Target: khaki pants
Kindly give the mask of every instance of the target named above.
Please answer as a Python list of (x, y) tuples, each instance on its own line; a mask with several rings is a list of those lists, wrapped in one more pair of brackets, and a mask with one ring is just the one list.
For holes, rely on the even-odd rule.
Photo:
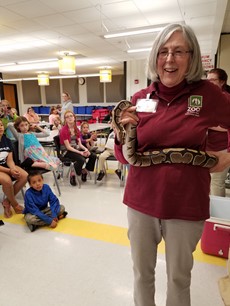
[(128, 224), (129, 222), (128, 236), (130, 240), (134, 274), (134, 302), (135, 306), (155, 306), (155, 270), (157, 258), (157, 249), (158, 245), (163, 238), (165, 242), (166, 254), (167, 282), (167, 297), (166, 306), (191, 306), (190, 297), (191, 271), (193, 266), (193, 253), (200, 238), (203, 230), (204, 221), (199, 221), (173, 220), (161, 220), (139, 212), (128, 207)]
[[(108, 157), (113, 156), (114, 156), (114, 150), (108, 149), (106, 147), (105, 151), (102, 152), (99, 156), (99, 166), (98, 168), (99, 172), (102, 171), (106, 170), (105, 169), (105, 162)], [(121, 169), (121, 164), (122, 163), (118, 162), (118, 169)]]
[[(24, 216), (24, 217), (27, 224), (31, 224), (41, 226), (47, 225), (47, 224), (35, 215), (28, 213)], [(50, 207), (48, 207), (41, 211), (45, 214), (49, 216), (53, 215), (52, 214)], [(64, 213), (65, 209), (66, 208), (62, 205), (60, 205), (60, 212), (59, 210), (58, 216), (62, 215)]]
[(227, 168), (221, 172), (213, 173), (211, 173), (211, 195), (224, 197), (226, 196), (225, 187), (225, 181), (227, 177), (227, 174), (229, 169)]

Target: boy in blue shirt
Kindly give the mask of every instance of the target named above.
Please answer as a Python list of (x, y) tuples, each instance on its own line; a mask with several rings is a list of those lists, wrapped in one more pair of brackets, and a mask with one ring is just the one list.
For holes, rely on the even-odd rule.
[(25, 220), (31, 232), (32, 232), (39, 226), (49, 225), (49, 227), (54, 228), (57, 226), (59, 220), (66, 217), (67, 213), (64, 206), (60, 204), (58, 199), (49, 186), (50, 185), (44, 184), (43, 175), (38, 171), (34, 171), (28, 175), (28, 181), (30, 188), (26, 191), (25, 196), (25, 209), (22, 211), (25, 215)]

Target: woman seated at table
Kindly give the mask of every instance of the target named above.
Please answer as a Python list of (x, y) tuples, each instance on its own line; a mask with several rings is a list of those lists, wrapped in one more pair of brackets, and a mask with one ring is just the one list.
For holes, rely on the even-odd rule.
[(37, 115), (39, 114), (36, 114), (32, 107), (30, 107), (26, 110), (28, 111), (24, 114), (24, 116), (28, 121), (31, 124), (35, 124), (39, 123), (40, 119), (41, 118)]
[[(67, 110), (64, 115), (64, 125), (60, 131), (60, 138), (61, 150), (65, 153), (65, 157), (66, 157), (73, 161), (76, 173), (79, 177), (81, 174), (81, 178), (84, 183), (87, 179), (87, 171), (94, 171), (94, 169), (96, 158), (96, 154), (89, 151), (86, 147), (82, 145), (80, 137), (80, 132), (77, 126), (76, 121), (76, 117), (72, 111)], [(70, 178), (70, 182), (72, 185), (76, 185), (75, 175), (72, 173)], [(83, 167), (86, 162), (85, 169)]]
[[(22, 213), (23, 208), (17, 201), (15, 197), (17, 194), (23, 187), (26, 183), (28, 174), (21, 168), (15, 165), (13, 158), (13, 149), (11, 141), (4, 135), (4, 126), (0, 118), (0, 183), (2, 186), (3, 191), (6, 196), (2, 203), (4, 210), (4, 217), (9, 218), (12, 216), (11, 205), (17, 215), (18, 214)], [(15, 181), (15, 183), (12, 182)]]

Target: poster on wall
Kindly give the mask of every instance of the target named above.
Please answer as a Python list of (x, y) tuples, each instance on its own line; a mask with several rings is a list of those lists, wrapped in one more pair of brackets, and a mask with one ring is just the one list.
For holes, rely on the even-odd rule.
[(208, 71), (214, 68), (214, 56), (213, 56), (209, 54), (204, 54), (201, 56), (202, 60), (203, 67), (205, 71)]

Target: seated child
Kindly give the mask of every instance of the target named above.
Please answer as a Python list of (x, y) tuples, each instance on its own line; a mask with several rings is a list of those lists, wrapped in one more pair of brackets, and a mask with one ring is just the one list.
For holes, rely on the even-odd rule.
[(13, 125), (9, 122), (8, 127), (14, 136), (18, 141), (18, 156), (21, 163), (23, 163), (27, 159), (33, 160), (32, 167), (36, 167), (43, 168), (47, 170), (54, 170), (58, 168), (60, 161), (57, 157), (48, 155), (48, 154), (43, 147), (37, 138), (46, 137), (50, 134), (39, 126), (34, 125), (41, 133), (31, 132), (30, 125), (27, 119), (22, 116), (18, 116)]
[[(105, 161), (110, 155), (114, 156), (114, 142), (115, 136), (114, 131), (109, 134), (108, 139), (105, 145), (105, 149), (99, 156), (99, 162), (98, 160), (99, 167), (99, 171), (100, 171), (97, 178), (97, 181), (101, 181), (105, 175), (105, 170), (104, 172), (105, 166)], [(115, 170), (115, 172), (119, 178), (120, 180), (121, 178), (121, 168), (122, 166), (120, 162), (118, 162), (118, 169)]]
[(60, 131), (62, 127), (61, 119), (59, 118), (55, 118), (57, 119), (54, 119), (53, 123), (52, 130), (56, 130)]
[(94, 150), (98, 148), (96, 147), (95, 146), (95, 142), (97, 139), (97, 135), (94, 131), (94, 133), (91, 133), (89, 130), (89, 124), (86, 122), (82, 122), (81, 127), (81, 133), (80, 137), (81, 139), (81, 143), (89, 150)]
[(56, 107), (57, 106), (52, 106), (50, 109), (49, 122), (52, 126), (54, 124), (54, 120), (58, 118), (60, 119), (60, 117), (58, 113), (58, 111)]
[(36, 228), (40, 226), (49, 225), (49, 227), (54, 228), (57, 226), (59, 220), (66, 217), (67, 213), (64, 206), (60, 204), (59, 200), (56, 196), (52, 191), (48, 184), (44, 184), (43, 176), (39, 171), (35, 171), (29, 174), (27, 179), (30, 186), (30, 188), (26, 191), (25, 196), (25, 208), (23, 212), (25, 220), (31, 232), (33, 232)]

